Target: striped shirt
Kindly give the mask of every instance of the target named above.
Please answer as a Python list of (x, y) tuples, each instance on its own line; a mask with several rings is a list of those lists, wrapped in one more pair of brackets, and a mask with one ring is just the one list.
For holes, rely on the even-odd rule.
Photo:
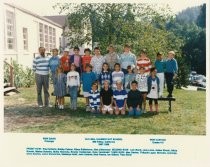
[(121, 54), (120, 58), (119, 59), (119, 63), (121, 64), (121, 68), (126, 69), (127, 69), (127, 68), (129, 65), (134, 66), (136, 66), (136, 57), (133, 53), (129, 52), (130, 53), (125, 53)]
[(102, 66), (105, 61), (104, 57), (102, 55), (98, 56), (94, 55), (96, 56), (93, 56), (90, 62), (90, 63), (93, 67), (92, 71), (96, 73), (96, 74), (100, 74), (102, 70)]
[(94, 93), (92, 89), (89, 93), (89, 106), (92, 108), (101, 106), (100, 105), (100, 93), (97, 89)]
[(112, 73), (112, 88), (115, 89), (116, 89), (116, 83), (118, 80), (122, 81), (122, 85), (124, 82), (124, 73), (121, 71), (117, 71), (119, 72), (115, 71), (113, 72)]
[(47, 57), (43, 57), (40, 55), (36, 57), (35, 57), (33, 61), (33, 70), (36, 74), (43, 75), (48, 75), (49, 73), (49, 59), (51, 58)]
[(149, 58), (148, 57), (142, 58), (140, 57), (137, 61), (137, 65), (140, 69), (140, 67), (144, 67), (145, 68), (145, 72), (148, 73), (149, 73), (152, 66), (152, 64)]
[(113, 97), (116, 102), (118, 108), (120, 108), (124, 106), (125, 101), (127, 98), (127, 94), (126, 90), (122, 89), (124, 90), (115, 90), (113, 93)]

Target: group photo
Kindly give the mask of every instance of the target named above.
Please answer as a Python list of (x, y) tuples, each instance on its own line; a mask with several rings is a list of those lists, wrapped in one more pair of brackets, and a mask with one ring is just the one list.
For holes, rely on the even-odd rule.
[[(173, 11), (173, 7), (167, 4), (161, 4), (101, 3), (92, 4), (88, 3), (77, 4), (69, 3), (57, 3), (52, 5), (53, 10), (58, 10), (57, 14), (49, 15), (36, 14), (14, 4), (4, 3), (6, 32), (5, 33), (6, 45), (4, 63), (4, 131), (10, 133), (32, 133), (109, 134), (152, 134), (175, 135), (206, 135), (206, 4), (200, 4)], [(23, 23), (22, 18), (27, 18)]]

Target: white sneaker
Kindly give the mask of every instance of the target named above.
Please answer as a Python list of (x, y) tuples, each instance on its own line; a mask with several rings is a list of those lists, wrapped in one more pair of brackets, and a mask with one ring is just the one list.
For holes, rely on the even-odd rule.
[(39, 105), (39, 108), (42, 108), (43, 106), (44, 105)]

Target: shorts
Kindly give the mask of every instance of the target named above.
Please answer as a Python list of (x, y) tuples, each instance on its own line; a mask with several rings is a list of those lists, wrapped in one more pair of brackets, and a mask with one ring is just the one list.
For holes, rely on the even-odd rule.
[(142, 91), (141, 94), (148, 94), (148, 92), (146, 91)]
[[(124, 107), (121, 107), (117, 109), (121, 110), (124, 109), (122, 108)], [(115, 111), (116, 109), (118, 107), (115, 107)]]
[(89, 92), (83, 92), (83, 96), (86, 98), (89, 97)]
[(112, 109), (111, 105), (104, 105), (102, 109), (102, 110), (110, 112), (111, 111), (113, 111), (113, 107)]

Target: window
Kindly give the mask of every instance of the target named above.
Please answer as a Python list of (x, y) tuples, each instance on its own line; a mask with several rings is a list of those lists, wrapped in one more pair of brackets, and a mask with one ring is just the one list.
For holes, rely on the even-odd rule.
[(6, 11), (6, 32), (7, 30), (6, 37), (7, 49), (12, 50), (16, 49), (15, 48), (15, 32), (14, 27), (15, 29), (14, 24), (14, 13), (9, 11)]
[(45, 48), (47, 52), (49, 52), (54, 48), (56, 47), (56, 29), (51, 27), (52, 26), (45, 25), (41, 23), (39, 23), (40, 42), (40, 46), (46, 47)]
[(28, 29), (27, 28), (23, 28), (23, 46), (24, 50), (28, 50)]

